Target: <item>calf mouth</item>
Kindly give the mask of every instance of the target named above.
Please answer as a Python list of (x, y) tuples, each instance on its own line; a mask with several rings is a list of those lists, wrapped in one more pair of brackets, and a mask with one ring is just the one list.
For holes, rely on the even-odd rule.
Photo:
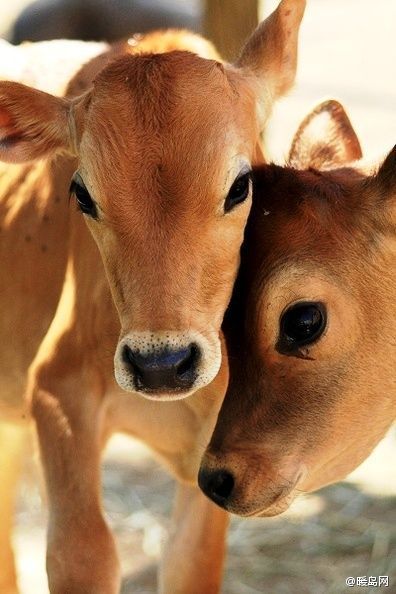
[(205, 495), (218, 505), (230, 513), (244, 517), (269, 517), (281, 514), (287, 510), (300, 491), (299, 486), (306, 476), (306, 470), (304, 465), (291, 464), (280, 473), (273, 470), (269, 473), (263, 470), (260, 477), (260, 469), (254, 472), (247, 465), (250, 461), (244, 460), (244, 468), (234, 460), (234, 471), (226, 467), (222, 459), (223, 464), (219, 466), (203, 463), (198, 474), (198, 484)]
[[(244, 514), (241, 514), (237, 512), (232, 512), (238, 515), (249, 518), (252, 517), (272, 517), (280, 515), (288, 510), (291, 505), (298, 494), (293, 488), (290, 492), (287, 488), (281, 488), (281, 493), (276, 497), (274, 499), (273, 503), (268, 506), (267, 505), (263, 508)], [(289, 491), (284, 495), (284, 490)]]

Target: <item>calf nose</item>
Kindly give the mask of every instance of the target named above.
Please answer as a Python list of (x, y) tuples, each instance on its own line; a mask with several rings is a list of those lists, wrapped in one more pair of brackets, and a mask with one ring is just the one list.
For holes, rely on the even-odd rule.
[(219, 470), (208, 470), (204, 468), (201, 468), (198, 475), (198, 482), (199, 486), (204, 493), (217, 504), (226, 508), (227, 501), (230, 497), (233, 491), (235, 482), (232, 474), (228, 471), (223, 469)]
[(192, 387), (196, 378), (196, 370), (199, 357), (199, 351), (198, 346), (193, 343), (186, 347), (178, 350), (169, 350), (155, 351), (148, 353), (142, 353), (138, 350), (133, 350), (130, 346), (125, 345), (123, 351), (124, 360), (130, 367), (134, 375), (137, 390), (167, 390), (188, 389)]

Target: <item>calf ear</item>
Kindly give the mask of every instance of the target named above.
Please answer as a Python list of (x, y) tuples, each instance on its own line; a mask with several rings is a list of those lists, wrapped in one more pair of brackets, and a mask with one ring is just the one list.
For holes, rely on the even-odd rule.
[(347, 163), (362, 158), (361, 146), (350, 121), (342, 105), (334, 100), (328, 100), (318, 105), (301, 123), (293, 139), (289, 155), (289, 164), (293, 167), (304, 169), (311, 167), (319, 169), (334, 166), (341, 166)]
[(262, 128), (270, 113), (272, 104), (274, 100), (288, 91), (294, 83), (297, 64), (298, 36), (300, 24), (304, 13), (306, 0), (282, 0), (276, 10), (264, 21), (258, 27), (247, 41), (237, 62), (236, 66), (252, 73), (259, 84), (259, 114)]
[(19, 163), (41, 158), (60, 150), (69, 150), (71, 145), (69, 130), (69, 116), (71, 103), (65, 100), (15, 82), (1, 81), (0, 86), (0, 160), (7, 162)]

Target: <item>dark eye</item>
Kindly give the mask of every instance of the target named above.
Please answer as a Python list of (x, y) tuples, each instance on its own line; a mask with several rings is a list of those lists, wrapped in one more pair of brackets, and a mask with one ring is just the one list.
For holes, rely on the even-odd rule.
[(322, 334), (326, 326), (326, 311), (325, 306), (321, 303), (301, 302), (293, 305), (283, 313), (280, 322), (280, 334), (277, 347), (279, 352), (289, 352), (297, 349), (302, 346), (310, 344), (317, 340)]
[(250, 171), (238, 176), (233, 183), (225, 200), (224, 208), (225, 212), (228, 212), (238, 204), (244, 201), (248, 196), (250, 187), (251, 179), (251, 173)]
[(75, 195), (78, 207), (83, 213), (88, 215), (94, 218), (97, 218), (97, 211), (96, 206), (89, 193), (80, 175), (77, 172), (73, 177), (70, 188), (70, 193)]

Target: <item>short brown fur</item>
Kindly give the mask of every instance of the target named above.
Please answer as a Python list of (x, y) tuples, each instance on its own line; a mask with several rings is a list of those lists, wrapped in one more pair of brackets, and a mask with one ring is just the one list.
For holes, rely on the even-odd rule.
[[(240, 275), (224, 328), (228, 346), (230, 365), (230, 382), (211, 442), (202, 464), (202, 473), (212, 473), (220, 469), (233, 475), (235, 483), (224, 505), (227, 510), (243, 515), (273, 515), (284, 511), (299, 492), (314, 490), (344, 477), (366, 458), (393, 422), (396, 412), (395, 385), (395, 268), (396, 146), (376, 172), (368, 171), (360, 161), (347, 163), (361, 157), (360, 145), (343, 108), (335, 100), (320, 105), (304, 122), (294, 139), (291, 154), (294, 167), (264, 166), (257, 169), (253, 207), (244, 245)], [(314, 343), (287, 351), (281, 349), (282, 332), (280, 321), (284, 312), (297, 302), (322, 303), (327, 311), (327, 324), (323, 334)]]
[[(9, 55), (25, 62), (20, 82), (0, 82), (0, 159), (12, 164), (1, 166), (0, 235), (0, 337), (1, 412), (0, 451), (10, 464), (0, 466), (0, 593), (15, 594), (17, 588), (10, 541), (10, 515), (25, 422), (32, 414), (38, 434), (48, 496), (49, 516), (47, 567), (51, 594), (114, 594), (120, 590), (120, 571), (114, 542), (103, 516), (100, 492), (100, 454), (111, 433), (122, 430), (147, 442), (180, 480), (172, 530), (160, 576), (160, 591), (171, 594), (215, 594), (220, 586), (227, 515), (207, 501), (196, 487), (196, 474), (204, 445), (208, 440), (227, 382), (227, 359), (221, 356), (221, 321), (230, 296), (239, 261), (239, 251), (251, 198), (226, 215), (223, 208), (226, 195), (241, 167), (261, 162), (260, 135), (277, 94), (260, 91), (275, 84), (280, 72), (270, 66), (278, 57), (268, 56), (264, 73), (219, 63), (211, 44), (186, 32), (164, 32), (113, 45), (56, 42), (9, 48), (0, 70), (10, 76)], [(122, 346), (141, 341), (157, 349), (193, 340), (199, 342), (201, 357), (195, 382), (189, 390), (142, 392), (153, 401), (125, 392), (136, 388), (123, 366)], [(75, 207), (75, 195), (69, 199), (70, 180), (77, 168), (98, 207), (98, 219), (83, 216)], [(287, 25), (298, 30), (305, 1), (285, 0), (280, 4), (295, 6)], [(260, 27), (254, 35), (280, 36), (284, 22)], [(286, 64), (281, 74), (292, 85), (296, 69)], [(290, 52), (297, 52), (296, 36), (288, 45)], [(117, 375), (118, 385), (114, 379), (114, 351)], [(162, 402), (192, 395), (177, 402)], [(201, 57), (183, 50), (199, 51)]]

